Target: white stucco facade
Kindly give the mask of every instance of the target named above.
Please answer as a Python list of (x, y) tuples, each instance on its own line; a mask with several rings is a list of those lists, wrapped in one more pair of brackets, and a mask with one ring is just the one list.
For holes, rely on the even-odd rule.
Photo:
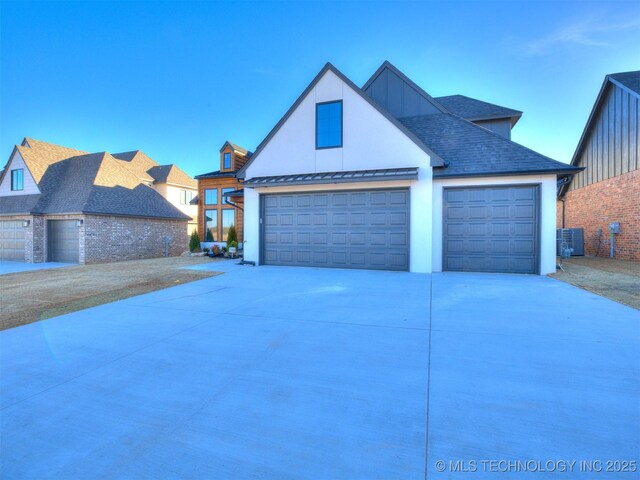
[[(244, 259), (260, 263), (260, 194), (408, 187), (410, 191), (410, 219), (409, 268), (411, 272), (426, 273), (442, 271), (442, 209), (443, 189), (448, 186), (527, 184), (540, 185), (540, 274), (546, 274), (555, 271), (555, 199), (556, 175), (511, 176), (467, 179), (434, 180), (429, 155), (402, 131), (338, 76), (329, 69), (300, 102), (297, 107), (270, 139), (253, 157), (245, 172), (245, 178), (323, 172), (383, 169), (403, 167), (418, 167), (418, 180), (405, 180), (267, 187), (245, 188), (244, 237)], [(315, 103), (343, 100), (343, 147), (317, 150), (315, 146)]]
[[(428, 155), (357, 92), (329, 70), (318, 82), (269, 142), (253, 159), (245, 174), (246, 178), (289, 174), (395, 168), (402, 167), (419, 167), (419, 180), (366, 182), (245, 189), (244, 235), (245, 239), (244, 250), (245, 259), (258, 262), (260, 250), (260, 193), (270, 193), (410, 187), (410, 271), (415, 272), (428, 272), (432, 271), (430, 250), (432, 236), (431, 227), (431, 183), (432, 171)], [(315, 150), (315, 103), (343, 100), (343, 148)]]

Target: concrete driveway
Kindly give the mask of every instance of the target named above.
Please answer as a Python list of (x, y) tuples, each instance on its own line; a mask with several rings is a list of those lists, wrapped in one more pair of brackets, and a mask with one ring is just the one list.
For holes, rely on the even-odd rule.
[[(468, 274), (419, 275), (402, 273), (266, 267), (238, 267), (227, 262), (224, 275), (0, 332), (2, 478), (306, 478), (391, 479), (424, 478), (426, 465), (429, 478), (454, 478), (450, 462), (493, 460), (634, 460), (640, 450), (640, 313), (546, 277)], [(503, 478), (478, 467), (475, 474), (461, 473), (459, 478)]]

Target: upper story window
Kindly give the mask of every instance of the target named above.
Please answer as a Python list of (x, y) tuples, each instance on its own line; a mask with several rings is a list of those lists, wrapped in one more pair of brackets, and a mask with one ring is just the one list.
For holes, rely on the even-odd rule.
[(223, 168), (226, 169), (231, 169), (231, 153), (226, 152), (226, 153), (223, 154)]
[(18, 169), (14, 170), (11, 170), (11, 191), (20, 191), (24, 189), (23, 182), (23, 169)]
[(189, 190), (181, 190), (180, 195), (181, 195), (180, 200), (181, 205), (185, 205), (189, 204), (193, 197), (193, 192)]
[(217, 205), (218, 201), (217, 195), (218, 191), (217, 189), (205, 189), (204, 194), (204, 204), (207, 205)]
[(316, 104), (316, 149), (333, 148), (337, 148), (342, 147), (342, 100)]

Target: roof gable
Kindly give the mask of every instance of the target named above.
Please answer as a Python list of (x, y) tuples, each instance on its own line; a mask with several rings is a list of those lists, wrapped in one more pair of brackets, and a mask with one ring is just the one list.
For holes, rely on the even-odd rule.
[[(594, 125), (597, 120), (603, 106), (606, 102), (609, 96), (615, 88), (620, 88), (628, 92), (632, 95), (640, 98), (640, 71), (633, 71), (606, 75), (597, 96), (582, 133), (571, 161), (571, 165), (575, 166), (579, 166), (583, 151), (585, 149)], [(572, 178), (560, 187), (557, 196), (562, 197), (569, 187), (573, 179)]]
[(361, 89), (377, 103), (397, 118), (410, 117), (438, 113), (442, 113), (446, 111), (434, 98), (388, 61), (385, 61), (364, 85)]
[(340, 71), (330, 63), (327, 63), (316, 76), (259, 145), (245, 165), (238, 171), (237, 176), (243, 179), (247, 169), (258, 159), (265, 148), (308, 96), (313, 89), (317, 86), (321, 79), (330, 72), (340, 79), (345, 85), (371, 106), (382, 116), (403, 134), (407, 137), (430, 157), (432, 165), (443, 165), (444, 163), (432, 150), (388, 112), (381, 107), (367, 95)]

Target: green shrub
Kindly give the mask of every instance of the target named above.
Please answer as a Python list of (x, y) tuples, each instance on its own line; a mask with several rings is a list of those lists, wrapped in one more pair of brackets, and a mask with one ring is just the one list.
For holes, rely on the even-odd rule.
[(236, 242), (236, 247), (237, 245), (238, 239), (236, 230), (234, 226), (233, 225), (229, 227), (227, 238), (227, 245), (229, 246), (231, 242)]
[(228, 243), (228, 247), (231, 248), (236, 248), (236, 250), (238, 246), (238, 242), (236, 241), (232, 241)]
[(200, 249), (200, 242), (199, 237), (197, 231), (194, 230), (191, 235), (190, 237), (189, 244), (189, 251), (193, 253), (194, 252)]

